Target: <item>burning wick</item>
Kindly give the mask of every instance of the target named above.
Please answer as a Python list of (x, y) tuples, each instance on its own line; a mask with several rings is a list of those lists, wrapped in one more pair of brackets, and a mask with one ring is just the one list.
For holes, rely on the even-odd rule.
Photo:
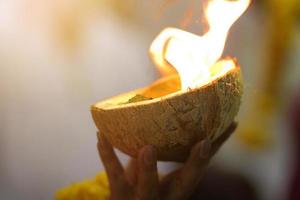
[[(209, 31), (202, 36), (200, 36), (175, 28), (167, 28), (161, 32), (153, 42), (150, 48), (150, 53), (155, 64), (162, 71), (168, 71), (168, 68), (173, 67), (175, 68), (179, 75), (181, 80), (181, 90), (186, 90), (189, 88), (197, 88), (207, 83), (216, 78), (212, 70), (212, 66), (218, 62), (222, 55), (224, 50), (225, 44), (229, 30), (234, 23), (245, 11), (250, 4), (250, 0), (239, 0), (235, 1), (221, 0), (211, 0), (208, 4), (205, 15), (209, 25)], [(231, 59), (221, 61), (223, 62), (221, 71), (217, 75), (218, 77), (223, 75), (227, 72), (235, 67), (235, 62)]]

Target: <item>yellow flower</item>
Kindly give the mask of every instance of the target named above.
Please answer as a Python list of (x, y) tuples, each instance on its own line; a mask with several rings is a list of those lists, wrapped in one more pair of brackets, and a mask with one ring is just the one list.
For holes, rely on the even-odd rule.
[(55, 199), (58, 200), (104, 200), (108, 198), (110, 193), (109, 188), (108, 180), (105, 172), (101, 172), (94, 178), (90, 180), (86, 180), (82, 182), (76, 183), (71, 184), (71, 185), (61, 189), (56, 193)]

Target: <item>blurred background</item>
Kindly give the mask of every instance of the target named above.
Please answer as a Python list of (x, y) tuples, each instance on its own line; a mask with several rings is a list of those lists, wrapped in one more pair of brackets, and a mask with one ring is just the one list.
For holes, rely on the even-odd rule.
[[(96, 130), (89, 111), (89, 106), (96, 102), (117, 94), (148, 85), (160, 76), (148, 57), (148, 49), (155, 36), (165, 27), (172, 26), (202, 34), (203, 30), (201, 15), (201, 0), (44, 0), (0, 0), (0, 7), (0, 196), (1, 200), (22, 199), (53, 199), (57, 190), (70, 184), (93, 176), (103, 169), (96, 148)], [(245, 89), (241, 110), (237, 120), (239, 124), (238, 130), (225, 145), (212, 162), (217, 165), (244, 176), (253, 186), (262, 200), (299, 199), (300, 183), (300, 126), (300, 31), (298, 22), (300, 18), (300, 3), (296, 0), (256, 0), (231, 29), (224, 54), (236, 57), (243, 70)], [(161, 164), (162, 170), (166, 169), (167, 165)], [(122, 159), (126, 162), (126, 156), (121, 155)]]

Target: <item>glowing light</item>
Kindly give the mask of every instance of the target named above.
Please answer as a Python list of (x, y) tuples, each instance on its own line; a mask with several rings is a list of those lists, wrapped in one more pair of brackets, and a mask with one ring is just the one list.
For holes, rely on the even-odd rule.
[[(161, 32), (153, 42), (150, 48), (150, 53), (155, 64), (163, 71), (171, 71), (169, 67), (173, 66), (179, 74), (181, 81), (181, 90), (198, 87), (210, 81), (215, 77), (212, 72), (211, 67), (216, 64), (221, 57), (223, 53), (228, 32), (233, 23), (242, 15), (250, 4), (250, 0), (210, 0), (205, 11), (205, 16), (209, 26), (209, 31), (202, 36), (200, 36), (175, 28), (167, 28)], [(226, 62), (221, 62), (222, 67), (218, 68), (220, 71), (219, 76), (234, 68), (236, 64), (232, 61), (226, 60)]]

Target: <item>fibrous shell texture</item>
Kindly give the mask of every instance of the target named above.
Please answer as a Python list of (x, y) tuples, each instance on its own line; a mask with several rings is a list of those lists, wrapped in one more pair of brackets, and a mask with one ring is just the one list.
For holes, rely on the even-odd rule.
[[(201, 87), (186, 91), (180, 91), (161, 97), (150, 100), (132, 103), (116, 105), (112, 102), (117, 101), (123, 97), (127, 98), (139, 92), (139, 90), (113, 98), (113, 100), (109, 100), (92, 105), (91, 110), (94, 121), (98, 128), (114, 146), (123, 152), (131, 156), (136, 157), (139, 149), (146, 145), (152, 145), (157, 149), (158, 155), (158, 159), (164, 161), (184, 161), (189, 154), (191, 147), (197, 142), (203, 139), (216, 140), (232, 122), (238, 112), (240, 106), (243, 87), (241, 77), (241, 72), (239, 67), (234, 68), (223, 76)], [(165, 82), (172, 81), (172, 77), (161, 80), (161, 85)]]

